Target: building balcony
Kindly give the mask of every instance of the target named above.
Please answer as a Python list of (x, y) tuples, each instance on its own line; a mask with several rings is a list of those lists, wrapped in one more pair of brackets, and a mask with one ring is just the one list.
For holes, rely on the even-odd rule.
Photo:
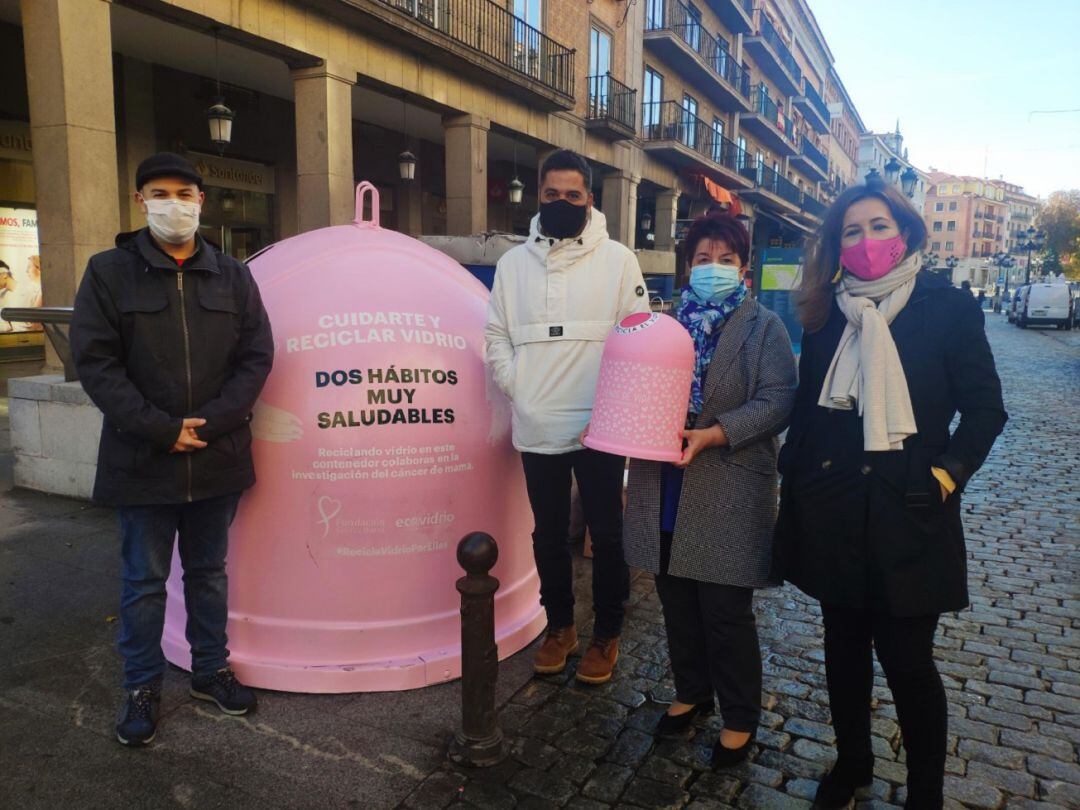
[(734, 57), (711, 36), (701, 24), (695, 21), (687, 6), (677, 0), (669, 0), (660, 18), (646, 19), (644, 43), (656, 56), (677, 70), (693, 86), (701, 89), (710, 100), (722, 109), (741, 112), (750, 109), (750, 79)]
[(689, 167), (705, 173), (725, 188), (741, 190), (749, 187), (752, 182), (742, 172), (747, 163), (745, 151), (729, 140), (723, 137), (705, 122), (688, 112), (676, 101), (650, 102), (643, 105), (641, 135), (644, 151), (679, 168)]
[(751, 158), (741, 171), (744, 177), (754, 183), (754, 187), (741, 192), (739, 196), (782, 213), (797, 213), (801, 211), (801, 193), (797, 187), (770, 167)]
[(754, 136), (770, 149), (782, 156), (791, 156), (796, 154), (794, 124), (768, 95), (766, 85), (755, 85), (750, 92), (753, 106), (749, 114), (743, 113), (740, 118), (740, 127)]
[(827, 207), (824, 203), (809, 196), (806, 192), (802, 192), (801, 201), (802, 214), (806, 217), (818, 221), (823, 219)]
[(791, 52), (769, 20), (761, 13), (759, 31), (757, 35), (744, 38), (744, 51), (749, 52), (759, 66), (780, 88), (783, 95), (795, 95), (799, 93), (801, 84), (801, 71)]
[(707, 4), (716, 14), (724, 25), (734, 34), (745, 34), (753, 32), (753, 0), (706, 0)]
[(829, 134), (831, 118), (826, 104), (808, 80), (804, 78), (803, 83), (802, 95), (796, 96), (793, 100), (794, 105), (800, 110), (810, 125), (820, 134)]
[(806, 138), (802, 136), (799, 140), (799, 152), (790, 158), (791, 166), (809, 177), (822, 182), (827, 182), (829, 178), (828, 171), (828, 160), (825, 154)]
[(586, 116), (586, 128), (613, 140), (632, 139), (636, 133), (636, 90), (624, 85), (609, 74), (588, 77), (588, 102)]
[(456, 72), (518, 94), (523, 90), (528, 93), (530, 102), (545, 110), (570, 109), (574, 108), (575, 51), (549, 37), (510, 12), (496, 0), (347, 0), (311, 0), (310, 5), (340, 15), (352, 15), (356, 23), (377, 37), (422, 54), (424, 59), (441, 64)]

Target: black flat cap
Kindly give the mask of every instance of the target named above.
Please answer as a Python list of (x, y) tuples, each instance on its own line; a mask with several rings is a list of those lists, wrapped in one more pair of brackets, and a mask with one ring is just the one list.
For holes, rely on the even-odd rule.
[(194, 166), (186, 159), (180, 155), (169, 152), (161, 152), (144, 159), (136, 169), (136, 189), (141, 189), (145, 183), (160, 177), (174, 177), (184, 179), (196, 184), (201, 190), (203, 186), (203, 179)]

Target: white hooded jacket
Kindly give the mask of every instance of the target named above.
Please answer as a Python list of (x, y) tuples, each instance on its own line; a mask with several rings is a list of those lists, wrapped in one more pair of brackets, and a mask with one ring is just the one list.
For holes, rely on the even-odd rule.
[(603, 346), (614, 325), (629, 314), (649, 310), (649, 301), (641, 271), (634, 253), (608, 236), (604, 214), (594, 208), (580, 237), (558, 240), (540, 234), (538, 214), (532, 220), (528, 241), (507, 252), (498, 262), (485, 325), (486, 360), (500, 389), (512, 400), (513, 445), (520, 451), (556, 455), (580, 449), (579, 434), (590, 420)]

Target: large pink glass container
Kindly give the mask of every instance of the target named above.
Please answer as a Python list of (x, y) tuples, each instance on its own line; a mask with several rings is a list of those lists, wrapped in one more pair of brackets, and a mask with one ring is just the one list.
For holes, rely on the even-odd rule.
[[(228, 560), (230, 662), (242, 680), (257, 687), (298, 692), (396, 691), (442, 682), (461, 675), (457, 541), (471, 530), (489, 532), (499, 543), (496, 633), (501, 659), (525, 647), (545, 626), (530, 539), (532, 524), (520, 461), (509, 440), (509, 405), (488, 376), (482, 358), (487, 289), (455, 261), (409, 237), (378, 227), (378, 193), (367, 183), (357, 190), (357, 222), (302, 234), (276, 244), (249, 262), (273, 324), (276, 348), (274, 368), (254, 412), (252, 431), (258, 484), (244, 496), (232, 530)], [(174, 555), (163, 645), (170, 662), (189, 668), (180, 562)], [(362, 220), (362, 200), (370, 194), (374, 221)]]
[(693, 341), (683, 326), (670, 316), (657, 313), (637, 313), (624, 318), (615, 328), (605, 342), (591, 420), (584, 446), (601, 451), (634, 458), (674, 462), (682, 457), (682, 430), (685, 424), (694, 363)]

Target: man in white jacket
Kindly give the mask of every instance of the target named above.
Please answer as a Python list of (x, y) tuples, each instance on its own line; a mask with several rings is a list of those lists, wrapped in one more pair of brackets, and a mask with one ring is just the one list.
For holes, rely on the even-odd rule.
[(552, 674), (563, 671), (568, 656), (578, 649), (574, 612), (572, 561), (569, 544), (571, 473), (576, 476), (593, 549), (594, 637), (580, 663), (576, 678), (589, 684), (609, 681), (615, 663), (629, 581), (622, 545), (622, 493), (625, 458), (583, 448), (578, 438), (590, 419), (604, 341), (614, 325), (629, 314), (648, 310), (648, 297), (637, 260), (631, 250), (608, 238), (604, 215), (593, 207), (591, 168), (583, 157), (566, 149), (549, 155), (541, 168), (540, 211), (532, 221), (528, 241), (505, 254), (498, 263), (485, 329), (486, 357), (496, 382), (512, 402), (514, 447), (521, 452), (530, 502), (535, 520), (533, 547), (548, 624), (547, 636), (533, 663), (537, 673)]

